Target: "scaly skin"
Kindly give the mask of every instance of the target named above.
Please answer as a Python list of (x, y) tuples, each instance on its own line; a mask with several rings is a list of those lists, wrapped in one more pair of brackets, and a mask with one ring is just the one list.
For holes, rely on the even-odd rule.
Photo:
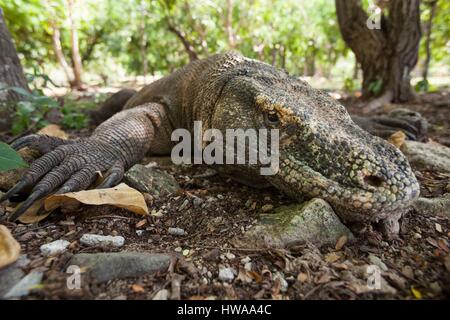
[(258, 165), (226, 165), (217, 167), (225, 173), (256, 184), (269, 183), (294, 198), (302, 200), (314, 197), (321, 197), (330, 203), (344, 221), (373, 221), (398, 219), (398, 211), (408, 206), (419, 194), (419, 185), (407, 161), (400, 151), (387, 142), (364, 131), (352, 121), (345, 108), (327, 94), (312, 88), (306, 83), (268, 65), (231, 52), (191, 63), (184, 68), (145, 87), (128, 101), (123, 111), (115, 115), (98, 127), (89, 139), (62, 141), (35, 135), (21, 139), (13, 145), (16, 149), (26, 146), (41, 146), (40, 139), (55, 141), (50, 149), (40, 150), (47, 153), (35, 162), (23, 179), (0, 200), (4, 200), (28, 186), (34, 185), (31, 195), (13, 215), (14, 220), (36, 200), (54, 192), (76, 191), (88, 188), (95, 179), (96, 171), (106, 171), (107, 178), (101, 187), (111, 186), (120, 182), (124, 171), (137, 162), (147, 153), (158, 154), (169, 154), (173, 144), (170, 140), (170, 134), (176, 128), (184, 128), (193, 131), (193, 120), (202, 120), (204, 129), (215, 128), (225, 132), (225, 129), (276, 128), (280, 130), (280, 170), (273, 176), (260, 176)]

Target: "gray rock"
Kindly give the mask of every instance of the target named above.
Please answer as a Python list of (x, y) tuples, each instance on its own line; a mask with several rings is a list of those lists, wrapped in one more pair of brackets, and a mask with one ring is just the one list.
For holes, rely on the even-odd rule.
[(169, 291), (166, 289), (162, 289), (156, 293), (152, 299), (153, 300), (168, 300), (169, 295)]
[(3, 298), (6, 293), (10, 291), (10, 289), (22, 279), (24, 275), (24, 273), (21, 269), (21, 268), (17, 266), (17, 263), (14, 264), (6, 267), (0, 270), (0, 299)]
[(4, 296), (5, 299), (18, 298), (29, 295), (30, 291), (40, 285), (43, 277), (43, 269), (37, 269), (32, 271), (12, 287)]
[(235, 271), (231, 268), (225, 268), (223, 267), (219, 269), (219, 273), (218, 277), (221, 281), (230, 282), (234, 279), (235, 273)]
[(158, 272), (164, 272), (168, 269), (171, 259), (169, 255), (137, 252), (119, 252), (117, 253), (96, 253), (92, 254), (88, 253), (83, 253), (74, 255), (69, 262), (68, 265), (75, 265), (81, 268), (86, 268), (88, 276), (95, 282), (104, 282), (115, 279), (121, 279), (131, 277), (137, 277), (155, 273)]
[(121, 236), (107, 236), (92, 234), (85, 234), (80, 238), (80, 243), (87, 246), (107, 246), (120, 247), (124, 245), (124, 243), (125, 239)]
[(438, 215), (450, 217), (450, 196), (434, 198), (427, 198), (419, 197), (413, 204), (413, 208), (418, 212), (425, 213), (434, 216)]
[(237, 241), (237, 244), (256, 247), (288, 247), (300, 243), (309, 242), (319, 246), (326, 244), (334, 244), (341, 236), (346, 235), (351, 241), (354, 237), (350, 230), (345, 226), (341, 222), (328, 203), (321, 199), (316, 198), (302, 204), (296, 204), (277, 208), (273, 214), (262, 214), (259, 223), (248, 230), (241, 239)]
[(415, 168), (419, 170), (430, 170), (450, 173), (450, 148), (440, 144), (434, 142), (432, 143), (425, 143), (414, 141), (405, 141), (405, 143), (401, 146), (401, 150), (407, 158), (411, 165)]
[(40, 250), (43, 255), (46, 256), (51, 256), (56, 255), (65, 251), (68, 246), (70, 245), (70, 241), (60, 239), (40, 246)]
[(179, 236), (183, 236), (187, 234), (185, 230), (180, 228), (168, 228), (168, 232), (170, 235)]
[(387, 271), (388, 269), (386, 265), (380, 258), (376, 256), (371, 254), (368, 258), (371, 264), (378, 266), (382, 271)]
[(153, 195), (159, 196), (161, 192), (175, 193), (180, 188), (178, 184), (173, 176), (164, 171), (154, 167), (150, 167), (137, 164), (125, 173), (124, 180), (128, 185), (142, 192), (149, 193)]
[(193, 203), (194, 207), (200, 207), (201, 205), (202, 203), (203, 205), (204, 200), (198, 197), (194, 197), (193, 199)]

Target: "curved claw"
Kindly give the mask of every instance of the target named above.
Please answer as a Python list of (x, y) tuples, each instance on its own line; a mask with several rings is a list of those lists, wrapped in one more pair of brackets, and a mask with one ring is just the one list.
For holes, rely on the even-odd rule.
[(16, 220), (26, 212), (26, 210), (30, 208), (34, 203), (36, 201), (42, 198), (46, 195), (44, 190), (37, 190), (31, 194), (27, 199), (27, 200), (22, 203), (13, 213), (12, 215), (8, 217), (8, 220), (12, 222)]
[(96, 188), (97, 189), (103, 189), (112, 187), (118, 184), (123, 178), (125, 170), (123, 163), (121, 161), (117, 161), (109, 170), (106, 177), (103, 182), (99, 184)]
[(30, 185), (30, 182), (26, 179), (22, 179), (15, 185), (6, 193), (0, 198), (0, 203), (7, 200), (13, 196), (14, 194), (19, 192), (26, 188), (26, 187)]

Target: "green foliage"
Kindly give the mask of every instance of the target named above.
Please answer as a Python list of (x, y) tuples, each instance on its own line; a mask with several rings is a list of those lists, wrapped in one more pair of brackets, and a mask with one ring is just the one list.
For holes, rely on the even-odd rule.
[(69, 96), (64, 99), (64, 104), (61, 110), (63, 115), (62, 124), (64, 128), (73, 129), (80, 129), (84, 128), (88, 126), (89, 117), (87, 115), (87, 111), (94, 108), (100, 101), (104, 100), (105, 95), (101, 94), (100, 95), (96, 95), (93, 99), (81, 100), (78, 101)]
[(376, 96), (378, 96), (381, 92), (383, 88), (383, 80), (381, 79), (376, 79), (369, 84), (368, 89), (370, 92)]
[(57, 108), (59, 106), (57, 102), (51, 98), (43, 95), (40, 90), (34, 90), (30, 92), (20, 87), (0, 87), (0, 91), (7, 91), (11, 90), (20, 95), (23, 99), (17, 102), (14, 107), (14, 111), (12, 129), (12, 134), (18, 134), (33, 126), (40, 129), (49, 123), (45, 120), (45, 114), (53, 108)]
[(415, 86), (415, 91), (418, 92), (428, 92), (429, 88), (429, 84), (428, 80), (420, 80)]
[[(343, 78), (351, 73), (350, 67), (354, 59), (341, 37), (338, 26), (334, 2), (330, 0), (267, 0), (231, 1), (231, 26), (227, 28), (227, 1), (217, 0), (85, 0), (76, 2), (75, 12), (80, 50), (84, 70), (101, 76), (105, 83), (117, 78), (124, 73), (143, 75), (143, 60), (148, 60), (148, 73), (157, 75), (166, 74), (187, 63), (189, 56), (179, 37), (169, 28), (169, 24), (176, 28), (200, 58), (225, 50), (236, 49), (248, 57), (255, 58), (285, 69), (291, 74), (304, 75), (307, 70), (314, 70), (316, 75), (327, 77), (343, 74), (336, 65), (345, 66)], [(53, 26), (61, 31), (61, 45), (66, 59), (70, 65), (71, 49), (67, 4), (67, 0), (0, 0), (5, 18), (25, 67), (29, 69), (39, 66), (38, 74), (49, 74), (58, 65), (52, 42)], [(439, 63), (448, 65), (450, 61), (448, 42), (450, 35), (450, 1), (439, 0), (433, 25), (431, 47), (432, 51), (431, 70)], [(422, 1), (421, 14), (422, 21), (427, 21), (431, 8)], [(33, 83), (38, 82), (40, 87), (45, 87), (50, 79), (35, 77)], [(420, 59), (424, 57), (424, 37), (421, 38)], [(362, 0), (364, 9), (373, 1)], [(373, 84), (373, 91), (379, 89), (380, 84)], [(348, 81), (346, 86), (353, 87)]]
[(27, 167), (27, 165), (21, 157), (16, 151), (6, 144), (2, 142), (0, 142), (0, 172), (14, 169), (23, 167)]
[(357, 90), (359, 85), (359, 82), (356, 80), (352, 78), (345, 78), (344, 80), (344, 84), (343, 89), (348, 92), (353, 92)]

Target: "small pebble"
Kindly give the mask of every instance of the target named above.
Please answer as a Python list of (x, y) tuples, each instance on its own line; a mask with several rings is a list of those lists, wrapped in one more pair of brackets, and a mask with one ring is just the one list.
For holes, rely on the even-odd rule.
[(232, 260), (236, 258), (236, 257), (233, 253), (229, 252), (227, 252), (226, 254), (225, 252), (225, 256), (228, 260)]
[(169, 295), (169, 291), (166, 289), (161, 289), (163, 290), (158, 291), (152, 299), (153, 300), (168, 300)]
[(286, 292), (288, 289), (288, 284), (284, 277), (282, 273), (276, 272), (273, 278), (274, 281), (278, 279), (280, 282), (280, 291), (282, 292)]
[(194, 207), (199, 207), (204, 201), (204, 200), (198, 197), (194, 197), (193, 202)]
[(46, 256), (52, 256), (56, 255), (65, 251), (70, 244), (70, 242), (69, 241), (60, 239), (40, 246), (40, 250), (43, 255)]
[(270, 212), (274, 207), (274, 206), (270, 204), (265, 204), (267, 205), (262, 206), (261, 210), (263, 211), (261, 212)]
[(186, 199), (179, 208), (180, 211), (184, 210), (187, 206), (189, 204), (189, 200), (187, 199)]
[(184, 229), (178, 228), (168, 228), (168, 233), (175, 236), (183, 236), (187, 234), (187, 233)]
[(244, 264), (249, 263), (251, 260), (251, 258), (247, 256), (241, 259), (241, 263)]
[(378, 257), (374, 255), (369, 255), (369, 259), (370, 263), (377, 266), (383, 271), (387, 271), (388, 269), (388, 268), (382, 260)]
[(234, 270), (231, 268), (220, 268), (219, 271), (219, 276), (218, 276), (221, 281), (223, 281), (227, 282), (227, 281), (231, 282), (234, 278)]
[(124, 237), (120, 236), (106, 236), (95, 234), (85, 234), (80, 238), (80, 243), (87, 246), (110, 246), (119, 247), (123, 246), (125, 241)]

